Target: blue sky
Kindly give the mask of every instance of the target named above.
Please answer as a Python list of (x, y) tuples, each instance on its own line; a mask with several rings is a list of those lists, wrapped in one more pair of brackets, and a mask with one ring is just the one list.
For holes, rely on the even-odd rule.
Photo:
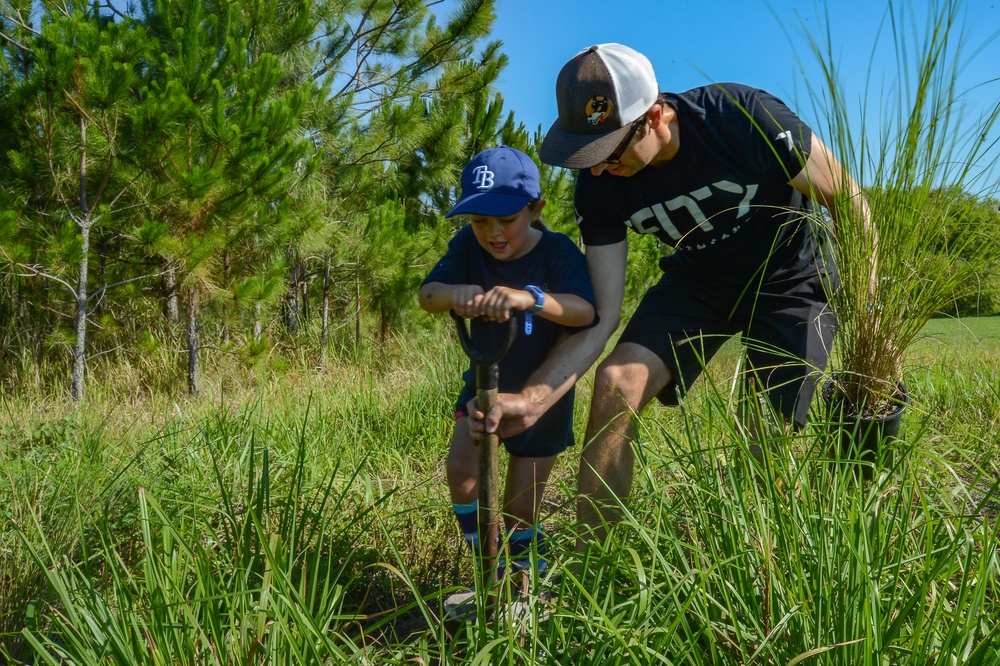
[[(886, 20), (887, 0), (802, 0), (699, 0), (497, 0), (493, 39), (502, 40), (509, 63), (498, 84), (506, 105), (532, 131), (540, 124), (544, 132), (556, 118), (554, 83), (560, 67), (580, 49), (598, 42), (620, 42), (643, 52), (653, 63), (661, 90), (679, 91), (714, 81), (737, 81), (769, 90), (789, 103), (822, 136), (823, 123), (816, 119), (805, 81), (821, 82), (816, 57), (808, 47), (807, 31), (826, 44), (826, 26), (848, 95), (859, 101), (870, 74), (874, 85), (867, 104), (875, 110), (882, 90), (891, 88), (898, 71)], [(965, 114), (971, 117), (990, 112), (1000, 101), (1000, 0), (966, 0), (957, 33), (962, 32), (968, 60), (958, 86), (962, 90), (993, 80), (965, 94)], [(926, 8), (929, 0), (912, 0), (917, 7)], [(884, 34), (876, 39), (881, 25)], [(829, 25), (823, 16), (829, 11)], [(991, 135), (1000, 136), (999, 127)]]

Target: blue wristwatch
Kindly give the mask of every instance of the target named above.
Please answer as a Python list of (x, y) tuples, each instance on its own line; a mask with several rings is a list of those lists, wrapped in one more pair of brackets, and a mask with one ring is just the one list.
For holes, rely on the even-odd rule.
[(532, 285), (527, 285), (523, 288), (535, 297), (534, 311), (538, 311), (544, 309), (545, 298), (545, 294), (539, 287)]
[(544, 293), (539, 287), (532, 285), (525, 285), (524, 290), (530, 293), (535, 299), (535, 303), (532, 310), (527, 310), (524, 312), (525, 324), (525, 335), (530, 335), (533, 327), (532, 316), (532, 312), (542, 310), (544, 306), (545, 297)]

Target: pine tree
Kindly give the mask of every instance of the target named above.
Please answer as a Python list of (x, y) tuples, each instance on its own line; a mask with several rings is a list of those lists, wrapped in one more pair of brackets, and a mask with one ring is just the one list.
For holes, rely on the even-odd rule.
[(143, 61), (148, 45), (142, 26), (131, 20), (114, 21), (87, 3), (44, 2), (39, 29), (28, 22), (30, 5), (12, 7), (4, 28), (2, 79), (2, 107), (13, 121), (5, 158), (4, 197), (17, 213), (7, 213), (7, 223), (0, 227), (2, 254), (19, 275), (56, 284), (69, 299), (56, 298), (42, 306), (71, 310), (71, 395), (76, 402), (83, 398), (87, 351), (88, 316), (95, 302), (103, 298), (108, 287), (91, 291), (92, 237), (101, 231), (107, 238), (119, 235), (139, 173), (121, 156), (129, 151), (135, 88), (140, 80), (135, 63)]
[[(308, 326), (310, 312), (323, 313), (322, 344), (329, 338), (331, 305), (342, 319), (353, 315), (359, 335), (362, 308), (378, 317), (381, 337), (405, 321), (417, 282), (452, 233), (441, 212), (454, 200), (459, 170), (472, 153), (500, 141), (521, 147), (527, 136), (492, 89), (505, 60), (497, 43), (483, 43), (493, 20), (493, 0), (464, 0), (441, 17), (433, 0), (294, 0), (278, 2), (223, 0), (142, 0), (130, 5), (0, 0), (0, 113), (18, 122), (0, 137), (0, 248), (13, 270), (0, 274), (0, 343), (14, 339), (27, 350), (26, 330), (39, 350), (62, 334), (48, 313), (62, 308), (75, 323), (67, 337), (75, 352), (74, 395), (82, 395), (84, 354), (130, 344), (125, 331), (155, 330), (159, 315), (148, 299), (148, 286), (158, 283), (167, 322), (183, 321), (189, 390), (199, 390), (199, 353), (213, 337), (225, 343), (245, 331), (252, 354), (268, 345), (268, 334)], [(87, 335), (87, 315), (101, 318), (103, 333)], [(112, 286), (123, 283), (114, 301), (105, 297)]]
[(162, 249), (164, 262), (174, 267), (185, 305), (188, 387), (191, 394), (198, 394), (203, 306), (226, 286), (229, 294), (240, 280), (226, 260), (246, 239), (270, 239), (259, 232), (259, 225), (274, 220), (275, 211), (302, 169), (309, 149), (300, 123), (304, 107), (318, 88), (309, 81), (302, 82), (289, 74), (296, 61), (293, 51), (309, 42), (311, 2), (247, 3), (221, 0), (143, 0), (140, 6), (151, 34), (157, 40), (158, 52), (150, 64), (149, 88), (141, 110), (150, 139), (142, 161), (154, 176), (153, 221), (163, 233), (149, 245)]
[[(355, 332), (359, 336), (363, 302), (373, 307), (379, 319), (378, 334), (382, 339), (413, 304), (415, 284), (429, 257), (439, 250), (445, 238), (440, 229), (440, 193), (453, 187), (468, 155), (462, 138), (467, 121), (465, 111), (468, 100), (488, 93), (505, 62), (497, 43), (487, 43), (477, 57), (476, 49), (493, 22), (493, 1), (471, 0), (460, 5), (441, 23), (421, 2), (376, 2), (359, 5), (374, 10), (360, 22), (347, 13), (340, 32), (330, 30), (324, 51), (330, 59), (320, 71), (341, 71), (330, 87), (338, 93), (331, 99), (331, 122), (321, 128), (316, 137), (322, 151), (328, 217), (341, 223), (334, 226), (331, 253), (333, 284), (328, 288), (342, 300), (354, 300)], [(347, 63), (365, 64), (348, 70)]]

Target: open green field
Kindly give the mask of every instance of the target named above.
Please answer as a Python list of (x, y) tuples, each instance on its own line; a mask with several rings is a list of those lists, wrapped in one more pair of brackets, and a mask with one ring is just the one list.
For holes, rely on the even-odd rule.
[[(735, 347), (717, 357), (681, 410), (653, 406), (641, 417), (636, 482), (622, 523), (583, 560), (573, 554), (572, 498), (579, 444), (558, 463), (545, 507), (561, 580), (559, 600), (547, 606), (532, 595), (527, 616), (448, 628), (441, 623), (442, 598), (471, 581), (471, 564), (450, 513), (443, 467), (462, 358), (455, 342), (440, 332), (354, 355), (322, 371), (292, 367), (273, 374), (218, 367), (216, 384), (197, 402), (124, 390), (110, 379), (97, 381), (84, 408), (36, 394), (0, 397), (3, 532), (0, 543), (0, 652), (10, 663), (89, 664), (550, 664), (1000, 664), (996, 437), (1000, 426), (1000, 319), (933, 320), (906, 364), (911, 399), (900, 436), (868, 481), (860, 481), (852, 464), (830, 461), (832, 437), (820, 410), (803, 433), (772, 438), (762, 466), (754, 463), (730, 413)], [(582, 381), (576, 421), (582, 431), (589, 388)]]
[(933, 353), (943, 348), (953, 348), (957, 350), (995, 352), (1000, 348), (1000, 317), (979, 317), (962, 319), (946, 318), (932, 319), (924, 330), (917, 348), (923, 350), (929, 350)]

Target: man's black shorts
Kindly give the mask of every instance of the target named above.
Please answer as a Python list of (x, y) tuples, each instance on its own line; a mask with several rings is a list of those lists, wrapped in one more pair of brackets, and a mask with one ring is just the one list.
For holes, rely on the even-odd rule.
[(762, 285), (736, 286), (680, 265), (665, 264), (667, 270), (658, 283), (647, 292), (618, 341), (638, 344), (657, 354), (671, 372), (672, 380), (657, 396), (662, 403), (674, 406), (725, 341), (739, 333), (746, 348), (748, 363), (776, 410), (800, 426), (805, 423), (817, 376), (826, 366), (836, 326), (822, 278), (815, 273), (770, 281)]

